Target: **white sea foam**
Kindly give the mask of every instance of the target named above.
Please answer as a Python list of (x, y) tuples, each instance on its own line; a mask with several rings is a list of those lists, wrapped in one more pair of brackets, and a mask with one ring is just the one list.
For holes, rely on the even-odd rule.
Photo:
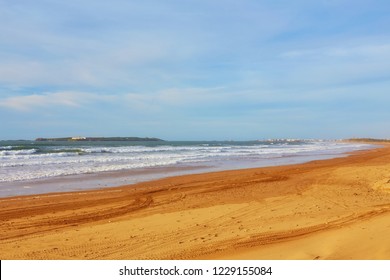
[(8, 182), (28, 180), (61, 176), (82, 174), (156, 167), (179, 166), (188, 164), (217, 165), (221, 162), (227, 162), (251, 160), (252, 163), (258, 161), (269, 160), (291, 156), (297, 156), (331, 154), (336, 154), (361, 149), (368, 146), (363, 144), (355, 144), (324, 141), (308, 141), (302, 143), (292, 139), (288, 141), (275, 140), (263, 143), (243, 145), (224, 143), (205, 143), (185, 145), (135, 146), (119, 146), (115, 147), (109, 146), (90, 146), (74, 147), (64, 146), (60, 147), (44, 146), (36, 148), (23, 148), (11, 146), (0, 147), (0, 182)]
[(13, 148), (13, 146), (0, 146), (0, 150), (9, 150)]
[(32, 149), (18, 150), (10, 150), (13, 148), (1, 151), (0, 152), (0, 156), (6, 156), (23, 155), (30, 155), (35, 153), (36, 151), (36, 149)]

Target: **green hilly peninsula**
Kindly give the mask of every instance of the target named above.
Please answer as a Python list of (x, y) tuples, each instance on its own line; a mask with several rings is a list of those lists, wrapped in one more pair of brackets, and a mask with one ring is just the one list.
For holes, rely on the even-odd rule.
[(77, 136), (79, 137), (72, 137), (52, 138), (38, 138), (34, 140), (37, 141), (164, 141), (164, 140), (157, 138), (153, 138), (145, 137), (147, 138), (135, 137), (83, 137)]

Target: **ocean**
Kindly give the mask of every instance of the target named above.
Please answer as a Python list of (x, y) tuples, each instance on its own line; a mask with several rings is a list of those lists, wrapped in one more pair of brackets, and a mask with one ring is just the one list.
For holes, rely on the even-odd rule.
[(372, 145), (357, 143), (345, 143), (337, 141), (280, 139), (255, 141), (148, 141), (142, 142), (126, 141), (52, 141), (0, 141), (0, 197), (91, 189), (129, 184), (170, 176), (225, 170), (301, 163), (313, 160), (333, 158), (342, 156), (353, 151), (371, 148)]

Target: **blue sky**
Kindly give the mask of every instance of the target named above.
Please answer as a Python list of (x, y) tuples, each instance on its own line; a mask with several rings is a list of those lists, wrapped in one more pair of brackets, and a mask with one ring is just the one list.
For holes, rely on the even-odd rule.
[(331, 0), (315, 1), (207, 0), (186, 1), (180, 0), (42, 1), (0, 0), (0, 139), (33, 139), (37, 137), (86, 136), (141, 136), (158, 137), (169, 140), (245, 140), (269, 138), (305, 138), (390, 137), (390, 1)]

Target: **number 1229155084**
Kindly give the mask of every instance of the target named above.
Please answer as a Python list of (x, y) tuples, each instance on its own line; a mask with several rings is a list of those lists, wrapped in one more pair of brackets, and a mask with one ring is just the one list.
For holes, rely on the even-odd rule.
[(270, 267), (213, 267), (213, 275), (242, 275), (242, 276), (246, 275), (250, 276), (251, 275), (264, 275), (262, 276), (268, 275), (272, 275), (272, 268)]

